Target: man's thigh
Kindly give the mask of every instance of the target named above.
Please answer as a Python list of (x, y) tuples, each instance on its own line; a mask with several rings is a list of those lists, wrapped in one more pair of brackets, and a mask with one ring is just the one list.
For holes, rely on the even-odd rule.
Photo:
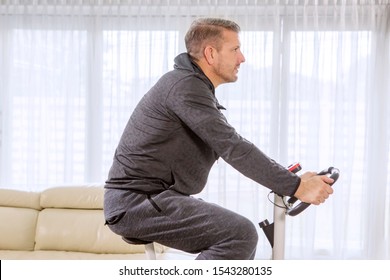
[(189, 196), (183, 195), (174, 191), (169, 190), (151, 197), (152, 202), (143, 195), (138, 195), (137, 198), (132, 200), (125, 215), (118, 224), (121, 229), (122, 235), (127, 232), (127, 237), (137, 238), (149, 241), (153, 241), (174, 248), (193, 253), (197, 253), (214, 245), (225, 241), (231, 239), (233, 235), (242, 235), (236, 232), (245, 230), (245, 226), (252, 226), (250, 221), (238, 214), (217, 205)]

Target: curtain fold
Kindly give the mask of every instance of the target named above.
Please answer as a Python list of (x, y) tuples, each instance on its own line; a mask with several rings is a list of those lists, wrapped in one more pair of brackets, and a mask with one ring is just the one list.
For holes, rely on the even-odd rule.
[[(330, 166), (339, 167), (342, 175), (334, 187), (335, 192), (326, 203), (318, 207), (312, 206), (299, 216), (286, 219), (286, 259), (390, 259), (390, 117), (388, 113), (390, 107), (390, 2), (386, 0), (301, 1), (255, 0), (240, 1), (196, 0), (99, 0), (0, 0), (0, 187), (38, 191), (53, 185), (105, 181), (117, 143), (132, 111), (140, 99), (163, 73), (172, 69), (174, 56), (185, 50), (184, 35), (193, 19), (203, 16), (225, 17), (237, 21), (242, 29), (240, 38), (246, 61), (241, 67), (238, 82), (217, 87), (217, 99), (227, 108), (226, 117), (239, 133), (284, 166), (299, 160), (304, 170), (319, 171)], [(212, 169), (206, 189), (198, 196), (247, 216), (255, 223), (267, 218), (272, 219), (273, 204), (267, 200), (270, 191), (239, 174), (220, 159)], [(259, 228), (258, 258), (265, 259), (271, 257), (271, 248)]]

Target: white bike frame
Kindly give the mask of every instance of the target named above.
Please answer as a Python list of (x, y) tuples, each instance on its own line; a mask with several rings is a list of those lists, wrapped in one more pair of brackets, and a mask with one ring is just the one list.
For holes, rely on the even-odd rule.
[(282, 197), (276, 194), (274, 194), (274, 209), (273, 213), (274, 219), (274, 245), (272, 249), (272, 259), (275, 260), (282, 260), (284, 259), (285, 247), (285, 229), (286, 213), (286, 209), (276, 206), (278, 205), (282, 205), (284, 204), (283, 199)]

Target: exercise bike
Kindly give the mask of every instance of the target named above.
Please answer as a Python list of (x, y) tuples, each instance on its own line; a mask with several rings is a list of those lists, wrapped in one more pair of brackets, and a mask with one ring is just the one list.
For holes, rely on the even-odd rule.
[[(312, 204), (301, 202), (295, 206), (293, 205), (299, 200), (293, 196), (289, 198), (284, 196), (274, 193), (274, 210), (273, 214), (275, 222), (271, 223), (266, 219), (259, 223), (260, 228), (262, 229), (266, 236), (272, 248), (272, 260), (280, 260), (284, 259), (285, 237), (285, 222), (286, 216), (295, 216), (299, 214)], [(330, 185), (332, 185), (338, 180), (339, 176), (339, 170), (333, 167), (329, 167), (329, 168), (321, 171), (316, 175), (327, 175), (335, 181)], [(296, 163), (289, 166), (288, 169), (290, 172), (297, 173), (302, 169), (300, 163)]]

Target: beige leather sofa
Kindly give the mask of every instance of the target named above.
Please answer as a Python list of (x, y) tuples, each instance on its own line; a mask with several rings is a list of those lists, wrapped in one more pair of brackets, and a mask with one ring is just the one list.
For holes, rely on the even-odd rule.
[[(123, 241), (121, 237), (111, 232), (108, 227), (104, 225), (103, 204), (104, 187), (97, 185), (85, 185), (81, 186), (66, 186), (49, 188), (41, 192), (30, 192), (4, 189), (0, 189), (0, 259), (45, 259), (146, 259), (144, 245), (131, 245)], [(193, 257), (162, 246), (156, 246), (157, 259), (188, 259)]]

